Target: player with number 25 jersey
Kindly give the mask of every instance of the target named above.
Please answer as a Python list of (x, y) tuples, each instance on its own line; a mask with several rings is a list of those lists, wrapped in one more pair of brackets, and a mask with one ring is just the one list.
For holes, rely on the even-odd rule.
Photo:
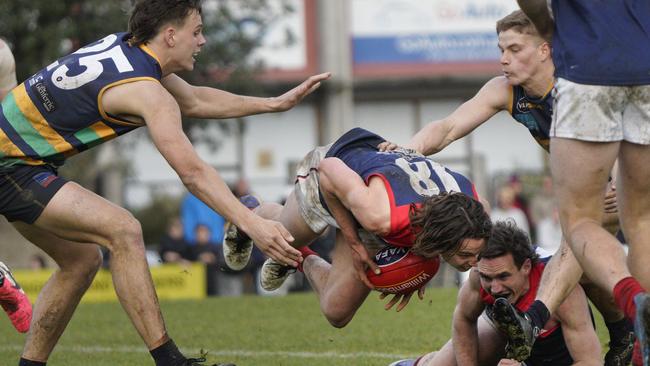
[(141, 123), (130, 121), (105, 113), (101, 103), (103, 93), (112, 86), (142, 80), (160, 81), (162, 74), (158, 60), (145, 44), (135, 47), (128, 44), (128, 33), (112, 34), (54, 62), (28, 79), (12, 91), (3, 102), (0, 117), (0, 169), (16, 165), (62, 165), (65, 158), (139, 127)]

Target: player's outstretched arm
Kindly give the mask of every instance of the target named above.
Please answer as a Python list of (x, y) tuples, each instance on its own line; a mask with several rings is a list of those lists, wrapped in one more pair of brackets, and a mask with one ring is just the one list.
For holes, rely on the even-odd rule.
[(521, 9), (531, 20), (537, 29), (539, 34), (547, 41), (550, 42), (552, 38), (554, 26), (554, 22), (548, 8), (547, 0), (517, 0), (518, 3)]
[(282, 112), (292, 108), (320, 86), (321, 82), (329, 78), (331, 73), (324, 73), (312, 76), (299, 85), (278, 97), (264, 98), (233, 94), (216, 88), (192, 86), (177, 75), (171, 74), (162, 79), (163, 86), (174, 96), (180, 107), (182, 114), (189, 117), (215, 119), (232, 118), (271, 112)]
[[(263, 252), (279, 262), (295, 266), (303, 259), (300, 252), (289, 244), (293, 239), (289, 232), (278, 222), (267, 220), (255, 215), (236, 199), (216, 170), (202, 160), (196, 153), (187, 137), (182, 130), (180, 110), (175, 100), (159, 83), (151, 81), (142, 81), (112, 87), (103, 96), (104, 107), (108, 113), (117, 115), (138, 116), (144, 119), (154, 143), (162, 155), (177, 173), (185, 186), (197, 197), (249, 235)], [(157, 108), (149, 108), (153, 104)]]
[(452, 322), (452, 339), (455, 358), (458, 365), (477, 365), (479, 344), (478, 335), (478, 320), (485, 307), (484, 303), (480, 300), (480, 283), (477, 271), (472, 269), (468, 280), (464, 283), (459, 291), (457, 302), (453, 315)]
[(561, 323), (563, 335), (570, 353), (574, 361), (574, 365), (602, 365), (601, 351), (601, 347), (589, 312), (587, 298), (581, 286), (577, 285), (565, 300), (558, 308), (556, 315)]
[[(496, 77), (487, 82), (474, 97), (464, 103), (448, 116), (440, 120), (430, 122), (414, 135), (408, 144), (403, 147), (413, 149), (425, 155), (434, 154), (442, 150), (451, 143), (465, 136), (500, 111), (508, 108), (510, 86), (504, 77)], [(398, 146), (388, 141), (379, 145), (379, 151), (394, 150)]]

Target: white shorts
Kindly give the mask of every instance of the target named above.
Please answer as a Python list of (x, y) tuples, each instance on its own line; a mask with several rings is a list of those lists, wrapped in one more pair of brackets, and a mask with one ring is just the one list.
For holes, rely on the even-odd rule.
[(338, 227), (334, 219), (322, 205), (319, 196), (319, 182), (318, 167), (320, 163), (324, 158), (331, 145), (318, 147), (307, 154), (303, 160), (298, 164), (296, 172), (296, 181), (294, 191), (296, 199), (300, 208), (301, 215), (313, 232), (320, 233), (330, 225)]
[(555, 84), (554, 95), (554, 111), (552, 127), (550, 133), (551, 137), (566, 138), (597, 142), (605, 142), (626, 141), (637, 144), (650, 145), (650, 85), (630, 86), (612, 86), (590, 85), (574, 83), (565, 79), (559, 78)]
[[(296, 182), (294, 186), (294, 191), (295, 197), (300, 209), (301, 216), (314, 233), (321, 233), (329, 226), (333, 226), (339, 228), (335, 220), (321, 203), (319, 193), (319, 182), (318, 167), (332, 145), (332, 144), (326, 146), (318, 147), (307, 154), (303, 160), (298, 164), (296, 174)], [(359, 228), (358, 233), (360, 239), (370, 251), (375, 251), (384, 247), (387, 243), (377, 236), (369, 232), (362, 228)]]

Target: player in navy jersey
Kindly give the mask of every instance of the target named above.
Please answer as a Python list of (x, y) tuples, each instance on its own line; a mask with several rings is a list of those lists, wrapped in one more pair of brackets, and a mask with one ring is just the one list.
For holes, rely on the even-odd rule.
[[(632, 363), (647, 365), (650, 361), (650, 298), (646, 292), (650, 285), (650, 250), (646, 244), (650, 233), (650, 168), (647, 163), (650, 156), (650, 49), (640, 46), (650, 43), (650, 2), (643, 0), (598, 1), (580, 0), (553, 1), (543, 0), (518, 0), (519, 4), (547, 40), (552, 36), (554, 47), (553, 59), (556, 65), (555, 109), (551, 130), (551, 171), (557, 188), (555, 193), (560, 210), (560, 219), (564, 234), (585, 273), (594, 283), (614, 296), (616, 303), (635, 324), (637, 338), (643, 350), (637, 353)], [(566, 269), (561, 276), (545, 290), (558, 299), (540, 298), (527, 313), (527, 320), (517, 317), (510, 336), (528, 347), (534, 340), (535, 331), (555, 309), (560, 300), (578, 281)], [(617, 161), (621, 224), (630, 248), (627, 258), (616, 238), (601, 227), (603, 203), (602, 199), (612, 166)], [(579, 271), (577, 263), (570, 263)], [(510, 315), (517, 315), (513, 308)]]
[[(460, 289), (452, 321), (452, 338), (439, 351), (427, 354), (419, 358), (394, 362), (390, 366), (442, 366), (465, 365), (523, 365), (507, 357), (506, 337), (500, 334), (493, 318), (495, 298), (505, 298), (517, 308), (524, 310), (533, 302), (548, 258), (532, 247), (526, 233), (510, 222), (496, 222), (486, 246), (481, 254), (477, 267), (471, 271), (470, 276)], [(596, 333), (586, 297), (581, 287), (577, 285), (555, 314), (545, 325), (539, 339), (535, 344), (530, 355), (522, 364), (531, 366), (602, 365), (600, 343)]]
[(217, 119), (288, 110), (328, 78), (329, 74), (316, 75), (285, 94), (275, 98), (259, 98), (235, 95), (213, 88), (192, 86), (174, 73), (193, 70), (196, 56), (206, 41), (202, 33), (201, 0), (135, 0), (127, 33), (111, 34), (52, 63), (12, 90), (3, 102), (0, 112), (0, 211), (21, 234), (46, 252), (56, 261), (59, 267), (41, 292), (34, 308), (33, 321), (19, 365), (45, 365), (81, 298), (102, 263), (98, 245), (110, 250), (112, 279), (120, 302), (158, 366), (196, 365), (201, 359), (189, 359), (181, 354), (167, 333), (146, 261), (141, 226), (130, 213), (76, 184), (58, 176), (56, 170), (68, 157), (142, 126), (146, 126), (155, 145), (192, 193), (256, 240), (263, 251), (280, 262), (296, 266), (302, 258), (299, 251), (290, 246), (291, 236), (281, 224), (254, 215), (235, 198), (214, 168), (200, 159), (182, 129), (181, 116)]
[[(426, 155), (433, 154), (443, 149), (451, 143), (465, 136), (501, 111), (508, 111), (515, 120), (527, 128), (534, 139), (541, 147), (548, 151), (550, 146), (550, 130), (553, 113), (553, 105), (554, 67), (550, 44), (541, 37), (531, 22), (522, 11), (517, 10), (497, 22), (496, 30), (502, 55), (500, 60), (504, 74), (488, 81), (473, 98), (464, 103), (451, 114), (443, 119), (429, 123), (417, 133), (406, 146)], [(622, 312), (614, 305), (611, 295), (596, 286), (584, 286), (589, 296), (603, 315), (610, 335), (610, 349), (607, 354), (606, 366), (615, 366), (624, 365), (631, 355), (630, 348), (632, 336), (631, 329)], [(581, 278), (582, 273), (567, 243), (563, 240), (559, 250), (563, 255), (554, 256), (549, 265), (553, 270), (545, 272), (542, 283), (550, 283), (549, 287), (544, 285), (537, 295), (551, 308), (556, 308), (570, 289), (563, 293), (549, 290), (559, 278), (572, 279), (567, 282), (576, 282)], [(603, 223), (614, 232), (618, 229), (618, 220), (617, 209), (604, 209)], [(616, 203), (616, 192), (613, 184), (605, 197), (608, 202)], [(389, 149), (397, 146), (386, 142), (380, 149)]]
[[(254, 211), (260, 216), (280, 220), (295, 238), (294, 245), (302, 250), (304, 260), (299, 269), (304, 272), (319, 298), (322, 312), (333, 326), (342, 327), (348, 324), (372, 287), (365, 274), (366, 265), (376, 270), (377, 266), (370, 258), (368, 251), (372, 253), (388, 243), (400, 247), (409, 247), (413, 253), (429, 258), (439, 256), (460, 271), (467, 271), (476, 263), (478, 254), (490, 233), (491, 221), (478, 199), (472, 183), (466, 178), (420, 155), (404, 151), (379, 152), (376, 147), (385, 139), (366, 130), (356, 128), (349, 131), (332, 144), (312, 150), (298, 166), (295, 185), (284, 206), (266, 202)], [(262, 267), (261, 286), (268, 290), (277, 289), (289, 275), (292, 268), (269, 258)], [(307, 245), (317, 238), (329, 225), (339, 228), (330, 264), (310, 250)], [(247, 263), (252, 243), (235, 240), (237, 235), (228, 235), (223, 247), (246, 244), (248, 250), (238, 261)], [(401, 300), (396, 310), (401, 310), (408, 302), (412, 294), (396, 295), (386, 306), (387, 310)], [(420, 299), (423, 294), (422, 288), (419, 292)]]

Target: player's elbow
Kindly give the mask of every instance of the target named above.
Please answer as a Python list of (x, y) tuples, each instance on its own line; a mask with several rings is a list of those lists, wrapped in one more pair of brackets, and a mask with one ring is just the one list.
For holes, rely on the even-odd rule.
[(370, 213), (362, 218), (358, 219), (359, 222), (363, 228), (372, 233), (379, 235), (383, 235), (391, 231), (390, 222), (390, 218), (387, 219), (384, 215)]

